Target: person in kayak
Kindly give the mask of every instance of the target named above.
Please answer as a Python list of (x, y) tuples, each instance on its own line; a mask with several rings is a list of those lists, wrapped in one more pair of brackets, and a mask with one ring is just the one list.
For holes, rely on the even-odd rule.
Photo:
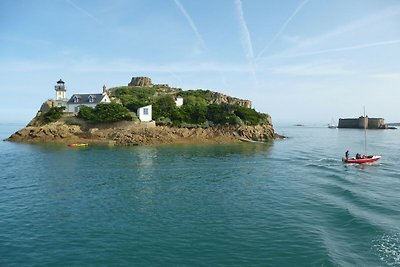
[(349, 156), (349, 151), (348, 149), (345, 153), (345, 157), (347, 161)]

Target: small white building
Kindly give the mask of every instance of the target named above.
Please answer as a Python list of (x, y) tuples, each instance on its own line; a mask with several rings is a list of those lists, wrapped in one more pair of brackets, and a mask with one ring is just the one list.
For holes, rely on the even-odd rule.
[(183, 98), (179, 96), (175, 99), (175, 103), (177, 107), (181, 107), (183, 104)]
[(148, 122), (152, 121), (152, 105), (150, 105), (142, 107), (137, 110), (137, 116), (140, 120), (142, 122)]

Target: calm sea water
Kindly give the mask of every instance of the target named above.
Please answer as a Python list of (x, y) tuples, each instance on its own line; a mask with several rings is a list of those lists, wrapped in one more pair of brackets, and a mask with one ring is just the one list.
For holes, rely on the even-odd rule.
[[(399, 162), (400, 130), (368, 131), (368, 152), (382, 155), (381, 163), (364, 166), (344, 165), (340, 160), (347, 148), (353, 154), (364, 151), (364, 132), (357, 130), (334, 130), (323, 127), (283, 127), (276, 130), (290, 138), (269, 144), (211, 145), (192, 145), (118, 148), (98, 147), (77, 148), (55, 145), (35, 145), (0, 142), (0, 266), (339, 266), (400, 266), (400, 167)], [(24, 125), (0, 124), (0, 137), (4, 138)]]

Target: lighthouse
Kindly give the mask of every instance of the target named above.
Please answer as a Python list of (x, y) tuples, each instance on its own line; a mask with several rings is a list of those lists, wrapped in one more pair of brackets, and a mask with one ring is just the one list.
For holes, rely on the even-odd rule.
[(55, 86), (56, 96), (56, 100), (66, 100), (66, 93), (65, 82), (60, 79)]
[(57, 106), (62, 107), (67, 107), (67, 103), (68, 99), (66, 97), (66, 91), (65, 82), (61, 79), (60, 79), (55, 86), (56, 97), (55, 100), (57, 102)]

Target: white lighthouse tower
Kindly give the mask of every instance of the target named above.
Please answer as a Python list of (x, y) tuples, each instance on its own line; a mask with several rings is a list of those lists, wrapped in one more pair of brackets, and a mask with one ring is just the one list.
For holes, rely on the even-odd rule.
[(55, 86), (56, 96), (56, 100), (62, 100), (66, 99), (66, 93), (65, 82), (60, 79)]
[(58, 106), (62, 106), (66, 107), (68, 99), (66, 97), (66, 91), (65, 82), (60, 79), (55, 86), (56, 95), (56, 99), (55, 99), (58, 105)]

